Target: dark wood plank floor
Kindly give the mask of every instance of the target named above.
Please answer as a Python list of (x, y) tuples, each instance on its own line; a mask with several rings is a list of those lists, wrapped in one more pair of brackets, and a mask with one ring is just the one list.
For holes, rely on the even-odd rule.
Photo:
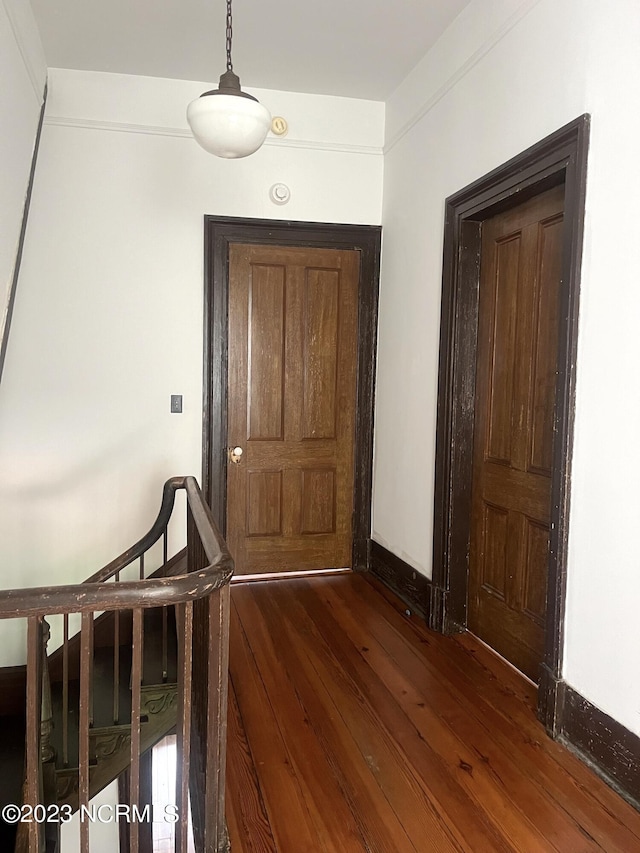
[(405, 617), (390, 593), (360, 575), (239, 584), (232, 590), (230, 735), (228, 761), (228, 823), (234, 853), (303, 853), (372, 851), (376, 853), (430, 853), (498, 851), (580, 853), (588, 851), (640, 852), (640, 815), (571, 754), (546, 736), (534, 713), (535, 689), (471, 637), (446, 638), (428, 631), (418, 619)]

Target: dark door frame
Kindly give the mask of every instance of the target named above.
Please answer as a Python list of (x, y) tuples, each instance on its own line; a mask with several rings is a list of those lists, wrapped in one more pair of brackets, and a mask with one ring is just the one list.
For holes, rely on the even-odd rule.
[(565, 183), (565, 236), (563, 249), (553, 457), (551, 529), (544, 661), (541, 668), (538, 698), (539, 715), (550, 733), (556, 733), (561, 696), (571, 461), (573, 442), (578, 312), (586, 187), (589, 117), (585, 114), (446, 200), (435, 477), (433, 574), (430, 627), (447, 634), (466, 629), (467, 617), (468, 571), (479, 281), (482, 221), (558, 184)]
[(205, 217), (205, 271), (203, 421), (203, 491), (221, 531), (226, 527), (227, 425), (228, 291), (228, 255), (230, 243), (238, 243), (356, 250), (360, 252), (360, 270), (358, 290), (358, 328), (354, 482), (352, 568), (364, 572), (368, 565), (371, 518), (374, 398), (381, 235), (381, 226), (352, 225), (210, 216)]

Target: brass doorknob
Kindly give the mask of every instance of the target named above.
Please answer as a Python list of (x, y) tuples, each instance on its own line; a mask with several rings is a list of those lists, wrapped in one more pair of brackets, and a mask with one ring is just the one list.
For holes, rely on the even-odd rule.
[(242, 460), (243, 450), (240, 446), (237, 446), (232, 448), (230, 446), (228, 449), (228, 457), (229, 461), (235, 464), (240, 464), (241, 460)]

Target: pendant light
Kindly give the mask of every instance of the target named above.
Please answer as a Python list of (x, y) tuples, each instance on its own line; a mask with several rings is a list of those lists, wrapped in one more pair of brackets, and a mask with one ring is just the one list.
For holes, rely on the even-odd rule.
[(187, 119), (196, 140), (205, 150), (217, 156), (229, 159), (246, 157), (252, 154), (263, 144), (271, 123), (270, 112), (252, 96), (241, 90), (239, 77), (233, 72), (231, 55), (232, 37), (232, 13), (231, 0), (227, 0), (226, 37), (227, 70), (221, 75), (218, 88), (204, 93), (187, 106)]

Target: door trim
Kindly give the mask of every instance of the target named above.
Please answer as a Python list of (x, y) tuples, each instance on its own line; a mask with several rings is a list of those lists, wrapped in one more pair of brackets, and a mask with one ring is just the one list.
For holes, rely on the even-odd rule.
[(565, 186), (565, 240), (563, 248), (557, 384), (554, 429), (551, 528), (544, 658), (539, 685), (539, 715), (550, 733), (557, 733), (562, 673), (571, 465), (574, 421), (578, 312), (586, 188), (587, 160), (590, 117), (586, 113), (446, 200), (435, 473), (433, 575), (430, 627), (447, 634), (466, 629), (467, 608), (476, 355), (482, 221), (563, 182)]
[(203, 381), (203, 491), (219, 527), (226, 534), (227, 361), (228, 355), (228, 248), (230, 243), (237, 243), (356, 250), (360, 252), (360, 271), (358, 287), (358, 325), (354, 475), (353, 530), (352, 568), (364, 572), (368, 569), (371, 519), (374, 403), (381, 226), (351, 225), (209, 216), (205, 218), (204, 376)]

